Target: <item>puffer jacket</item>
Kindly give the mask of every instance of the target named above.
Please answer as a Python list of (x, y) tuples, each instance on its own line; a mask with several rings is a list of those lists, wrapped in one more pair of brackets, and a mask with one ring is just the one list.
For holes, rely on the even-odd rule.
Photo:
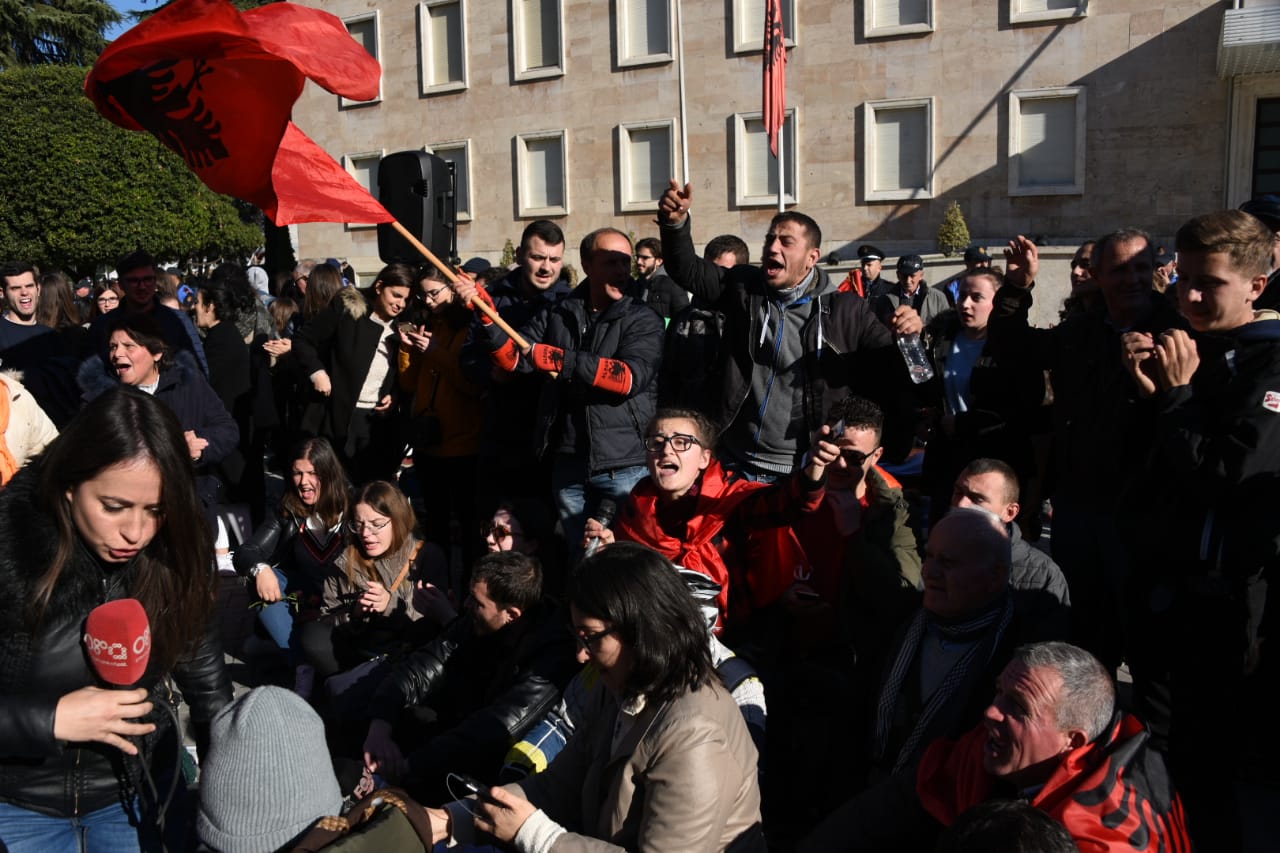
[[(59, 539), (53, 520), (38, 509), (34, 493), (41, 463), (37, 459), (15, 477), (0, 497), (0, 579), (6, 594), (0, 598), (0, 800), (29, 810), (60, 817), (86, 814), (119, 801), (124, 778), (137, 775), (136, 760), (125, 757), (117, 748), (96, 742), (66, 743), (54, 737), (55, 710), (60, 697), (86, 686), (101, 686), (84, 650), (82, 639), (87, 614), (101, 603), (130, 596), (131, 566), (108, 571), (82, 546), (77, 548), (56, 587), (41, 624), (34, 633), (28, 628), (25, 611), (35, 580), (52, 559)], [(208, 629), (203, 638), (169, 673), (162, 672), (154, 659), (138, 685), (150, 689), (154, 710), (141, 721), (156, 723), (157, 731), (143, 740), (144, 751), (175, 748), (170, 720), (160, 703), (176, 703), (168, 678), (170, 674), (190, 708), (194, 734), (202, 752), (208, 747), (208, 722), (232, 697), (211, 605)]]
[[(658, 378), (664, 341), (662, 320), (652, 309), (630, 298), (622, 298), (605, 309), (592, 322), (589, 304), (589, 283), (585, 282), (564, 299), (534, 317), (523, 331), (530, 343), (539, 342), (564, 349), (564, 369), (554, 381), (543, 384), (538, 407), (535, 446), (540, 456), (556, 450), (553, 444), (557, 424), (576, 407), (584, 409), (589, 451), (588, 463), (591, 474), (644, 463), (646, 458), (643, 442), (644, 431), (656, 411)], [(591, 385), (602, 357), (625, 362), (632, 374), (632, 384), (625, 398)], [(528, 359), (521, 359), (520, 370), (532, 370)]]

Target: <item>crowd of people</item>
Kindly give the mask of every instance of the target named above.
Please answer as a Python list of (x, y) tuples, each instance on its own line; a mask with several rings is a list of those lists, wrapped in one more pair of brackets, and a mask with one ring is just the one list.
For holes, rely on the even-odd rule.
[[(1268, 578), (1280, 555), (1280, 284), (1280, 198), (1190, 219), (1169, 251), (1135, 228), (1084, 243), (1071, 262), (1071, 294), (1051, 329), (1029, 324), (1040, 257), (1033, 241), (1014, 236), (1000, 261), (971, 248), (962, 273), (931, 285), (920, 256), (902, 255), (890, 284), (879, 247), (859, 247), (860, 267), (838, 282), (822, 268), (820, 225), (798, 211), (774, 217), (755, 265), (742, 238), (722, 234), (695, 251), (692, 188), (673, 183), (659, 202), (656, 238), (602, 228), (583, 236), (571, 276), (565, 234), (548, 219), (526, 226), (510, 270), (473, 259), (456, 272), (391, 262), (364, 288), (336, 261), (306, 260), (274, 285), (260, 267), (229, 263), (185, 283), (141, 250), (118, 261), (114, 280), (89, 288), (18, 261), (0, 267), (0, 568), (10, 593), (0, 608), (0, 849), (315, 849), (340, 842), (373, 850), (495, 845), (526, 851), (597, 850), (1245, 850), (1238, 785), (1276, 783), (1264, 718), (1273, 675)], [(232, 702), (218, 589), (243, 583), (279, 677)], [(115, 645), (86, 628), (105, 603), (136, 598), (147, 620)], [(141, 667), (124, 685), (98, 667), (101, 649)], [(199, 779), (173, 711), (187, 704)], [(243, 505), (253, 530), (240, 530), (228, 506)]]

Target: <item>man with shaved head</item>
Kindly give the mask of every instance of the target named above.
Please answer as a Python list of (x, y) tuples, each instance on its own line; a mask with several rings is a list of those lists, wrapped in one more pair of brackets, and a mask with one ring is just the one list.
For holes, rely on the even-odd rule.
[(1014, 647), (1024, 641), (1028, 629), (1016, 616), (1010, 589), (1011, 539), (1003, 522), (990, 512), (973, 507), (956, 507), (931, 529), (922, 566), (923, 603), (906, 625), (881, 668), (884, 673), (873, 713), (870, 760), (873, 770), (883, 772), (911, 771), (930, 742), (940, 736), (956, 736), (979, 722), (992, 684)]

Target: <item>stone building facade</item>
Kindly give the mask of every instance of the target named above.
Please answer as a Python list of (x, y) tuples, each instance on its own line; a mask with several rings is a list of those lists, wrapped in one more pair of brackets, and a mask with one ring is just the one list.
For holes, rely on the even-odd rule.
[[(1014, 232), (1034, 235), (1066, 257), (1080, 240), (1123, 225), (1139, 225), (1165, 240), (1192, 214), (1241, 202), (1254, 182), (1258, 104), (1280, 93), (1280, 77), (1255, 55), (1233, 71), (1224, 20), (1280, 11), (1268, 3), (1118, 0), (784, 0), (789, 49), (784, 157), (789, 207), (811, 214), (824, 228), (823, 253), (852, 258), (857, 244), (872, 240), (890, 253), (933, 252), (938, 224), (949, 201), (959, 202), (975, 242), (995, 247)], [(693, 185), (695, 241), (735, 232), (756, 249), (776, 206), (777, 168), (768, 157), (760, 127), (762, 0), (328, 0), (322, 6), (343, 19), (383, 64), (382, 97), (368, 104), (352, 106), (310, 84), (293, 115), (298, 125), (363, 180), (371, 180), (379, 155), (424, 147), (456, 162), (460, 186), (459, 255), (496, 259), (529, 219), (547, 215), (563, 226), (572, 247), (590, 229), (609, 224), (642, 237), (653, 233), (653, 199), (670, 175)], [(362, 271), (378, 268), (375, 229), (335, 224), (299, 226), (296, 243), (301, 256), (347, 256)], [(1066, 276), (1060, 259), (1052, 277)]]

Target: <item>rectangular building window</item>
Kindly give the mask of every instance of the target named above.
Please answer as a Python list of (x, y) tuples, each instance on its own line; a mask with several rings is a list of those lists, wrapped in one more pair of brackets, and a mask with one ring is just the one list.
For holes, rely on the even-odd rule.
[[(766, 0), (733, 0), (733, 41), (735, 53), (758, 52), (763, 50), (764, 27)], [(785, 41), (788, 47), (795, 45), (796, 31), (795, 27), (796, 13), (796, 0), (781, 0)]]
[(1058, 20), (1083, 17), (1087, 14), (1088, 0), (1010, 0), (1010, 22), (1016, 24)]
[(625, 212), (652, 212), (674, 173), (674, 122), (668, 121), (623, 124), (618, 128), (619, 148), (619, 167), (620, 207)]
[(515, 33), (513, 43), (516, 80), (536, 79), (562, 75), (564, 71), (561, 0), (511, 0)]
[[(350, 175), (377, 199), (378, 193), (378, 169), (379, 163), (384, 154), (383, 149), (344, 155), (342, 159), (343, 166)], [(376, 225), (355, 223), (345, 225), (346, 230), (362, 230), (376, 227)]]
[(1052, 89), (1017, 91), (1010, 93), (1010, 135), (1008, 147), (1009, 161), (1009, 193), (1014, 196), (1080, 194), (1084, 193), (1085, 136), (1085, 94), (1082, 86)]
[[(770, 151), (761, 112), (735, 114), (735, 203), (741, 207), (776, 205), (779, 185), (778, 160)], [(796, 114), (794, 109), (787, 109), (780, 137), (786, 177), (784, 203), (795, 204), (798, 200), (796, 177), (799, 173), (798, 165), (799, 153), (796, 143)]]
[(893, 36), (933, 31), (933, 0), (863, 0), (865, 37), (872, 38)]
[[(369, 13), (344, 19), (344, 23), (348, 31), (354, 40), (361, 44), (372, 57), (380, 61), (379, 26), (378, 10)], [(351, 107), (378, 103), (382, 98), (382, 82), (380, 77), (378, 94), (374, 99), (367, 101), (357, 101), (340, 96), (340, 107)]]
[(565, 130), (517, 135), (518, 216), (525, 217), (563, 215), (569, 212), (567, 181), (567, 159)]
[(617, 0), (616, 35), (619, 54), (617, 60), (619, 66), (630, 66), (668, 62), (673, 58), (672, 9), (670, 0)]
[(1260, 195), (1280, 193), (1280, 98), (1258, 98), (1256, 104), (1255, 138), (1250, 197), (1256, 197)]
[(867, 201), (922, 199), (933, 197), (933, 139), (932, 98), (909, 99), (867, 102), (864, 109), (864, 136), (866, 148), (863, 159), (865, 189)]
[(470, 221), (473, 216), (470, 194), (470, 140), (435, 143), (427, 146), (429, 152), (454, 165), (454, 179), (457, 221)]
[(467, 87), (467, 76), (465, 10), (463, 0), (424, 0), (419, 6), (420, 43), (422, 47), (422, 93), (427, 94), (462, 90)]

